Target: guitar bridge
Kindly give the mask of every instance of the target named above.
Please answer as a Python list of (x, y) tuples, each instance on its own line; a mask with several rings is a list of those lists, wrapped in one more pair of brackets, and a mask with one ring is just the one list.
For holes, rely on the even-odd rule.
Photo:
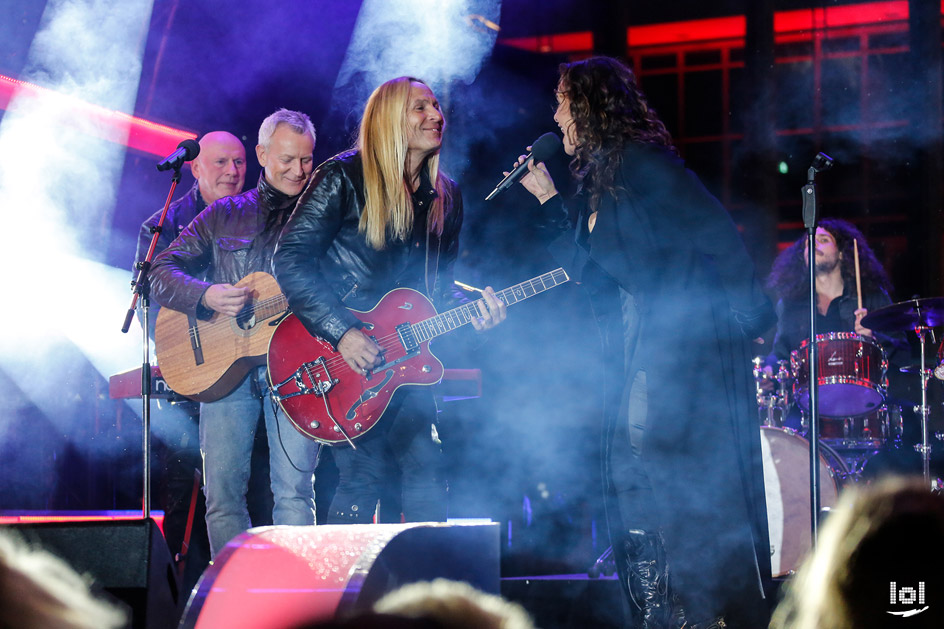
[[(273, 394), (277, 400), (285, 400), (301, 395), (313, 394), (319, 397), (325, 396), (340, 380), (331, 377), (327, 366), (324, 357), (319, 357), (318, 359), (304, 363), (287, 378), (273, 387)], [(281, 388), (292, 381), (298, 390), (294, 392), (284, 395), (278, 392)]]

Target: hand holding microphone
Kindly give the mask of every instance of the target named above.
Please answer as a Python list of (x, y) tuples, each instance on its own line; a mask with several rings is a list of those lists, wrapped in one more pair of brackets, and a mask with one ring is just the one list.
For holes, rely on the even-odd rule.
[(533, 144), (530, 155), (520, 157), (511, 171), (505, 173), (505, 177), (485, 199), (487, 201), (491, 200), (501, 192), (509, 188), (530, 172), (540, 172), (543, 180), (538, 182), (536, 174), (533, 184), (524, 186), (539, 199), (542, 203), (556, 194), (556, 189), (546, 169), (538, 165), (554, 155), (562, 146), (560, 138), (555, 133), (546, 133), (538, 138)]

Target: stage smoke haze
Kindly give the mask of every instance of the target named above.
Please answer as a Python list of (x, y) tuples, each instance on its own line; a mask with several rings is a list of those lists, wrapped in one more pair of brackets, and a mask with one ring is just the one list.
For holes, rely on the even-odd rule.
[(402, 1), (364, 0), (353, 36), (337, 79), (332, 109), (349, 119), (359, 118), (368, 97), (377, 86), (392, 78), (405, 75), (417, 77), (427, 82), (440, 99), (447, 102), (450, 85), (457, 82), (468, 84), (474, 80), (494, 45), (497, 33), (470, 19), (471, 15), (479, 15), (497, 23), (501, 0), (456, 0), (449, 2), (434, 0)]
[[(7, 282), (8, 294), (17, 296), (2, 311), (0, 325), (6, 330), (0, 342), (0, 368), (5, 373), (3, 398), (28, 399), (58, 435), (81, 448), (123, 449), (125, 444), (97, 443), (87, 437), (94, 424), (92, 414), (102, 396), (103, 375), (133, 363), (138, 352), (132, 339), (119, 333), (125, 301), (130, 302), (126, 274), (94, 262), (104, 259), (125, 151), (123, 137), (106, 140), (104, 130), (89, 116), (76, 114), (91, 105), (132, 113), (141, 69), (140, 59), (151, 13), (151, 0), (132, 0), (118, 4), (93, 0), (48, 1), (20, 78), (46, 89), (14, 94), (0, 123), (0, 204), (5, 210), (0, 264), (12, 271)], [(14, 448), (24, 434), (9, 424), (26, 413), (2, 413), (0, 436), (18, 436), (5, 444)]]

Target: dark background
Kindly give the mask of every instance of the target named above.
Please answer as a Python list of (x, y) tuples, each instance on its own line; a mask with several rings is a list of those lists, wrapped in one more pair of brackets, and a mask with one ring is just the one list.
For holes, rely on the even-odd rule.
[[(774, 12), (839, 8), (856, 2), (763, 1), (577, 2), (570, 0), (506, 0), (501, 3), (499, 40), (473, 81), (437, 84), (448, 122), (443, 163), (463, 188), (466, 216), (457, 279), (478, 286), (504, 287), (551, 269), (554, 262), (530, 238), (529, 224), (538, 210), (530, 196), (517, 188), (486, 204), (483, 199), (517, 155), (537, 136), (555, 128), (551, 115), (558, 63), (598, 53), (627, 58), (690, 166), (731, 211), (763, 275), (779, 248), (801, 236), (800, 190), (815, 152), (826, 151), (837, 165), (818, 179), (822, 215), (846, 218), (861, 227), (897, 286), (893, 300), (941, 295), (941, 9), (934, 2), (876, 3), (910, 7), (910, 20), (876, 22), (774, 36)], [(442, 350), (448, 366), (483, 369), (483, 398), (442, 405), (453, 468), (453, 513), (462, 516), (489, 516), (509, 524), (522, 548), (541, 545), (544, 558), (577, 565), (601, 551), (595, 534), (599, 520), (596, 401), (599, 393), (598, 345), (581, 291), (570, 285), (514, 307), (507, 322), (484, 339), (458, 340)], [(298, 3), (157, 0), (148, 29), (134, 115), (197, 133), (225, 128), (243, 139), (249, 159), (248, 186), (260, 176), (253, 151), (259, 122), (279, 106), (308, 112), (318, 131), (316, 163), (349, 146), (365, 93), (335, 87), (361, 5), (344, 0)], [(63, 397), (66, 417), (49, 418), (0, 362), (4, 442), (0, 442), (0, 509), (134, 509), (140, 506), (140, 422), (127, 404), (107, 399), (107, 382), (75, 347), (63, 346), (53, 382), (41, 385)], [(115, 207), (98, 253), (107, 265), (129, 269), (140, 223), (164, 202), (169, 177), (154, 170), (155, 156), (127, 151)], [(27, 54), (45, 4), (14, 0), (0, 29), (0, 73), (17, 78), (29, 70)], [(627, 48), (626, 27), (743, 15), (747, 37), (719, 37), (710, 22), (701, 38)], [(591, 46), (556, 44), (549, 35), (589, 32)], [(685, 332), (665, 344), (684, 359)], [(560, 183), (567, 180), (565, 160), (550, 164)]]

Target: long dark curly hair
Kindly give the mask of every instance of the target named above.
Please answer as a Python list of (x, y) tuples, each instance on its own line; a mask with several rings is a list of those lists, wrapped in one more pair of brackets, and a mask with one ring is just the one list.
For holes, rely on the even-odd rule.
[[(840, 268), (844, 284), (847, 288), (855, 286), (855, 267), (853, 242), (857, 242), (862, 290), (864, 294), (880, 292), (892, 293), (892, 285), (884, 269), (867, 243), (862, 233), (852, 224), (841, 219), (826, 218), (819, 221), (818, 226), (830, 233), (834, 238), (841, 256)], [(781, 299), (786, 301), (803, 297), (807, 294), (809, 285), (808, 269), (804, 253), (807, 235), (805, 234), (777, 256), (767, 280), (767, 286)]]
[(591, 211), (596, 209), (603, 193), (616, 194), (614, 180), (616, 171), (620, 166), (622, 150), (629, 142), (658, 144), (676, 153), (670, 134), (637, 85), (633, 72), (621, 62), (609, 57), (593, 57), (588, 59), (559, 65), (560, 79), (558, 90), (570, 99), (570, 112), (575, 126), (576, 148), (570, 168), (581, 188), (588, 193)]

